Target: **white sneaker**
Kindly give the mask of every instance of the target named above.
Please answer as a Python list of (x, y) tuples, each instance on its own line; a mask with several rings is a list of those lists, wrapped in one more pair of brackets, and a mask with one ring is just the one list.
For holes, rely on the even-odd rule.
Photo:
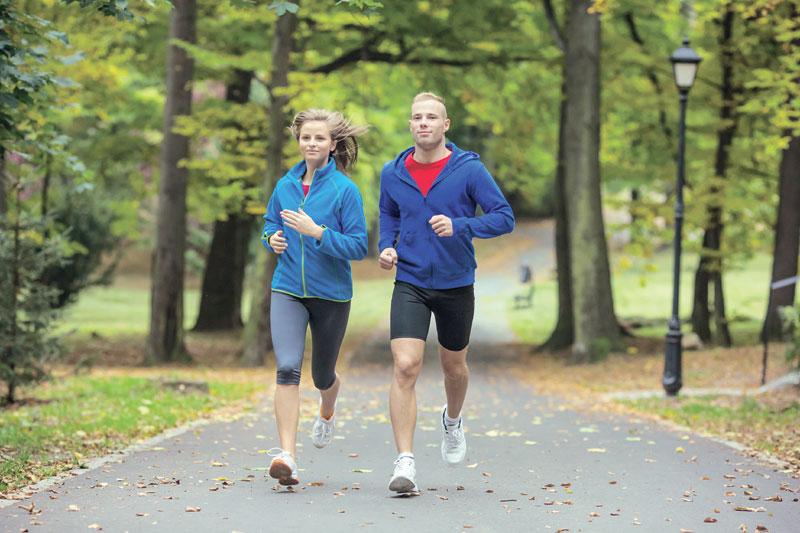
[(409, 456), (401, 456), (394, 462), (395, 466), (393, 474), (389, 486), (389, 490), (398, 493), (412, 493), (419, 492), (415, 480), (416, 471), (414, 458)]
[(289, 486), (299, 484), (299, 479), (297, 473), (297, 466), (296, 462), (290, 453), (281, 449), (278, 454), (273, 457), (270, 464), (269, 471), (269, 475), (273, 478), (277, 479), (280, 485)]
[(312, 441), (315, 447), (319, 448), (323, 448), (329, 444), (332, 440), (335, 423), (335, 414), (328, 420), (326, 420), (318, 413), (317, 417), (314, 423), (312, 431)]
[(441, 446), (441, 454), (444, 461), (452, 465), (458, 464), (464, 460), (467, 448), (466, 442), (463, 430), (463, 417), (459, 417), (458, 425), (452, 426), (448, 426), (445, 422), (445, 418), (447, 411), (447, 406), (445, 405), (442, 412), (441, 420), (443, 436)]

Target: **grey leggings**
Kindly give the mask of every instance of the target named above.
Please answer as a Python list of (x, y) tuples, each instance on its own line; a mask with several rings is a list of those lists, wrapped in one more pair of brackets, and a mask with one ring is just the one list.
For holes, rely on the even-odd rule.
[(339, 302), (316, 298), (298, 298), (284, 293), (273, 291), (271, 295), (270, 322), (277, 369), (277, 384), (299, 384), (307, 329), (310, 324), (312, 340), (312, 378), (317, 389), (324, 390), (330, 388), (335, 382), (335, 366), (348, 321), (351, 302)]

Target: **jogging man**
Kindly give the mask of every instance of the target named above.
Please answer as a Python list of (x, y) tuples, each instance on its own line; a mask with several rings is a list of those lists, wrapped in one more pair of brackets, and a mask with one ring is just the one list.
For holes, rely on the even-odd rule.
[[(398, 455), (388, 490), (400, 493), (417, 492), (413, 442), (417, 411), (415, 385), (421, 369), (431, 314), (435, 316), (447, 401), (441, 413), (442, 440), (441, 449), (443, 461), (455, 465), (464, 460), (466, 449), (461, 413), (467, 390), (469, 372), (466, 359), (474, 311), (474, 273), (476, 264), (472, 238), (489, 238), (512, 232), (514, 225), (512, 209), (476, 153), (462, 150), (444, 139), (450, 125), (443, 98), (425, 91), (413, 98), (409, 126), (415, 144), (383, 167), (380, 186), (380, 216), (379, 265), (386, 270), (398, 267), (391, 305), (391, 349), (394, 361), (394, 370), (390, 393), (390, 413)], [(477, 205), (481, 207), (484, 215), (476, 216)]]

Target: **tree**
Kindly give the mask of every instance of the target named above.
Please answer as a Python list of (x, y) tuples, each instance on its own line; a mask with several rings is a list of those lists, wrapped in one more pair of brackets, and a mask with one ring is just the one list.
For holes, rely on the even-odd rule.
[[(242, 327), (241, 308), (247, 253), (253, 232), (253, 217), (244, 213), (244, 206), (240, 204), (240, 209), (227, 214), (226, 219), (214, 221), (213, 235), (203, 276), (200, 304), (197, 321), (194, 327), (194, 331), (206, 331), (234, 329)], [(246, 104), (250, 99), (250, 86), (255, 72), (236, 69), (226, 88), (226, 101), (235, 104)]]
[(615, 318), (602, 210), (599, 155), (600, 143), (600, 16), (592, 10), (593, 0), (571, 0), (566, 36), (565, 71), (566, 100), (565, 104), (564, 157), (564, 168), (573, 297), (573, 315), (575, 335), (572, 351), (574, 359), (581, 361), (600, 359), (619, 343), (619, 328)]
[[(792, 118), (793, 102), (800, 100), (800, 38), (796, 37), (800, 28), (800, 2), (789, 7), (787, 16), (779, 26), (778, 40), (786, 43), (783, 61), (785, 76), (789, 83), (774, 84), (789, 93), (781, 96), (785, 103), (783, 112), (778, 115), (789, 114), (788, 120), (779, 118), (777, 123), (795, 127), (785, 127), (782, 135), (789, 142), (782, 151), (779, 170), (778, 203), (775, 227), (775, 236), (771, 279), (772, 283), (798, 275), (798, 256), (800, 252), (800, 174), (800, 129), (796, 118)], [(781, 337), (781, 321), (778, 310), (781, 306), (794, 306), (797, 284), (791, 284), (769, 291), (767, 310), (761, 333), (762, 340)]]
[[(276, 24), (271, 54), (272, 58), (268, 91), (270, 96), (267, 166), (263, 190), (269, 195), (284, 171), (283, 149), (286, 139), (286, 107), (290, 98), (283, 90), (288, 84), (288, 76), (291, 69), (291, 54), (298, 20), (294, 13), (290, 12), (280, 16)], [(262, 250), (258, 257), (254, 279), (250, 314), (245, 332), (245, 347), (243, 359), (247, 364), (254, 365), (264, 364), (267, 352), (272, 349), (269, 314), (270, 310), (271, 281), (276, 263), (274, 256)]]
[[(167, 53), (166, 100), (164, 111), (164, 138), (162, 148), (157, 224), (156, 246), (153, 254), (152, 267), (150, 326), (147, 351), (148, 362), (188, 360), (183, 340), (183, 310), (184, 254), (186, 238), (186, 192), (188, 171), (181, 163), (189, 154), (188, 138), (173, 131), (173, 126), (177, 117), (191, 114), (193, 60), (185, 50), (170, 42)], [(170, 39), (195, 43), (196, 0), (174, 0), (174, 8), (171, 14)]]
[(724, 226), (722, 213), (723, 209), (720, 182), (725, 181), (729, 166), (730, 152), (737, 126), (736, 110), (737, 106), (736, 95), (737, 89), (734, 84), (735, 46), (732, 40), (735, 14), (732, 3), (727, 3), (724, 8), (720, 29), (719, 44), (721, 52), (721, 62), (722, 70), (720, 90), (721, 105), (720, 110), (721, 127), (718, 132), (718, 137), (715, 161), (715, 175), (709, 193), (714, 199), (709, 207), (708, 218), (704, 233), (701, 257), (695, 276), (692, 322), (693, 331), (705, 342), (711, 341), (709, 298), (709, 285), (713, 283), (714, 295), (714, 312), (715, 334), (717, 343), (724, 346), (730, 346), (732, 341), (725, 313), (725, 300), (723, 286), (723, 262), (720, 254)]
[[(571, 276), (571, 264), (565, 183), (564, 141), (566, 100), (566, 60), (562, 58), (562, 79), (559, 112), (557, 167), (553, 185), (553, 202), (554, 206), (556, 255), (558, 298), (557, 322), (549, 337), (542, 346), (543, 349), (555, 350), (571, 346), (574, 340), (573, 299)], [(550, 0), (543, 1), (550, 29), (557, 47), (564, 53), (566, 46), (563, 33)]]

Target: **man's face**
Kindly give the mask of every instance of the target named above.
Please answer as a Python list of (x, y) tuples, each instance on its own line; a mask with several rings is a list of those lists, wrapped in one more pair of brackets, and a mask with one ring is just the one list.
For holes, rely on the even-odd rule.
[(409, 121), (409, 126), (416, 146), (425, 149), (432, 149), (443, 143), (445, 132), (449, 130), (450, 123), (449, 119), (445, 118), (446, 112), (445, 106), (440, 102), (433, 100), (425, 100), (412, 104), (411, 110), (411, 117)]

